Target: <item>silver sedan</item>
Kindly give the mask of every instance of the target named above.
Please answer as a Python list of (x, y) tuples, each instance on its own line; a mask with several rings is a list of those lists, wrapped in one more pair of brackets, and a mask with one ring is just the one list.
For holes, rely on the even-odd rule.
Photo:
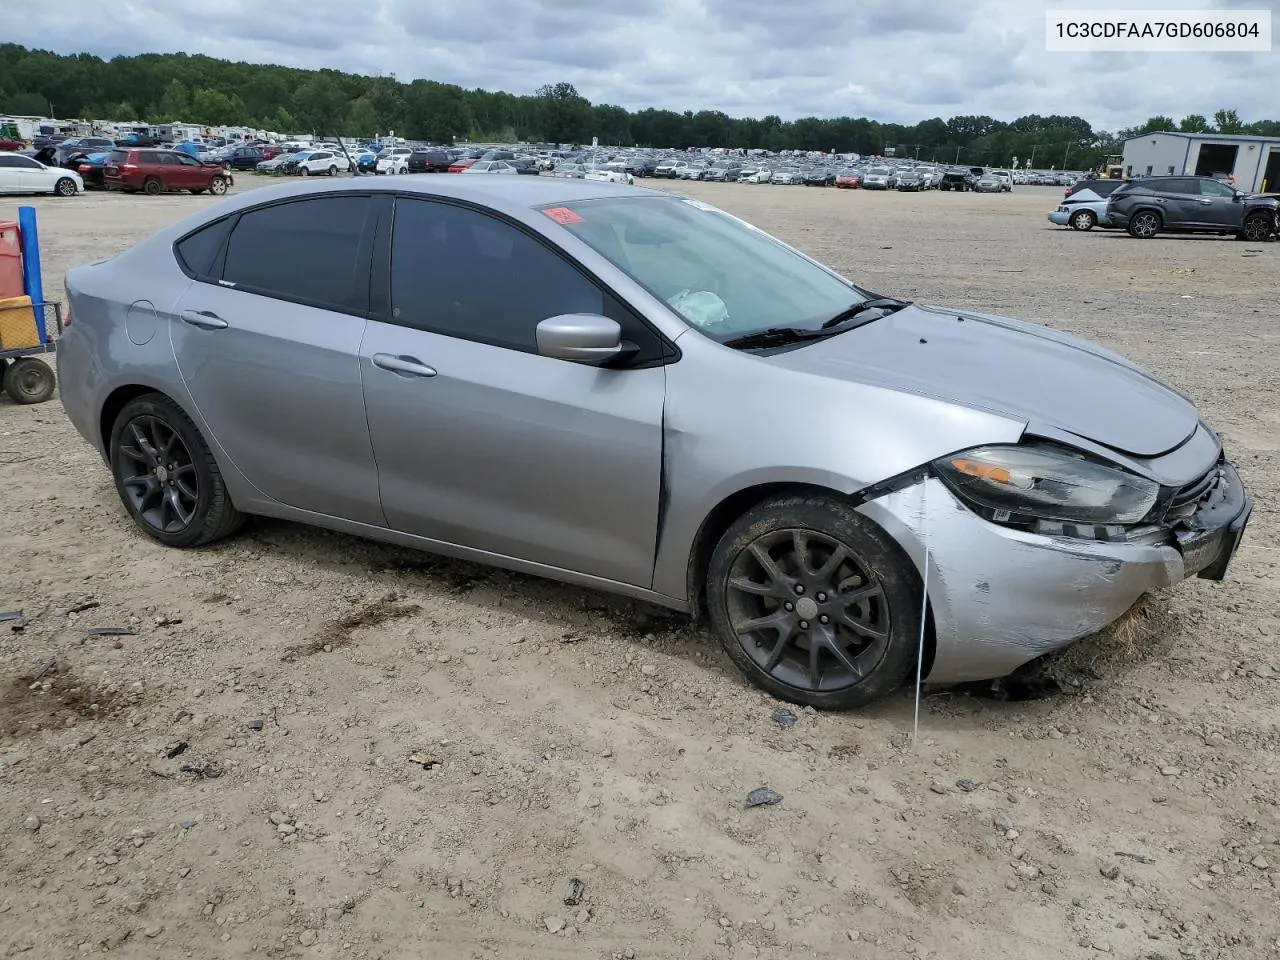
[(248, 515), (278, 517), (592, 587), (707, 616), (727, 654), (753, 682), (781, 698), (822, 708), (853, 708), (885, 695), (913, 676), (922, 644), (926, 678), (943, 683), (1000, 676), (1110, 624), (1145, 592), (1194, 576), (1223, 578), (1252, 506), (1218, 439), (1187, 399), (1115, 353), (1033, 324), (875, 295), (735, 217), (700, 202), (624, 185), (533, 177), (439, 177), (296, 183), (255, 190), (203, 209), (113, 258), (73, 269), (66, 278), (70, 311), (58, 354), (64, 408), (78, 430), (103, 455), (127, 514), (154, 541), (192, 548), (234, 534)]

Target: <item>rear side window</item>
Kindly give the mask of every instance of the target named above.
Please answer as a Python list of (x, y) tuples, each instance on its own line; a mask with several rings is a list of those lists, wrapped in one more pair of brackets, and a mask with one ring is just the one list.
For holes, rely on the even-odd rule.
[(175, 251), (181, 266), (189, 276), (204, 278), (208, 278), (214, 274), (214, 265), (235, 218), (227, 217), (201, 228), (178, 241), (175, 245)]
[(282, 203), (250, 211), (240, 216), (231, 234), (227, 250), (222, 282), (251, 292), (343, 312), (361, 313), (367, 310), (370, 266), (368, 251), (363, 252), (362, 238), (373, 207), (368, 196), (332, 196)]
[(123, 150), (112, 150), (109, 155), (108, 160), (109, 163), (117, 165), (121, 165), (127, 162), (128, 158), (128, 152)]

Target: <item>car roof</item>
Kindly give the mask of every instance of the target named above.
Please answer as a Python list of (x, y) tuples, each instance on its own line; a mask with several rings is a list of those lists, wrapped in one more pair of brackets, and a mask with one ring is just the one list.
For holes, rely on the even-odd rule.
[[(673, 196), (668, 192), (599, 181), (544, 177), (431, 177), (420, 180), (413, 178), (358, 177), (318, 183), (306, 181), (260, 188), (237, 195), (238, 207), (256, 206), (261, 203), (328, 192), (349, 192), (353, 190), (385, 191), (468, 200), (485, 205), (510, 205), (534, 209), (550, 204), (625, 196)], [(225, 211), (229, 205), (218, 204)]]

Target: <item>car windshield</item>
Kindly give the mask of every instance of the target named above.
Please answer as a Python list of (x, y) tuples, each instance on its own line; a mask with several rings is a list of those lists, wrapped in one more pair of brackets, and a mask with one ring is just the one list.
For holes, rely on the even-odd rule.
[(709, 205), (688, 199), (643, 197), (584, 201), (562, 205), (546, 213), (652, 294), (670, 305), (686, 323), (721, 342), (778, 326), (812, 330), (866, 297), (853, 285), (752, 226)]
[(885, 176), (889, 174), (889, 170), (886, 168), (882, 168), (878, 167), (876, 168), (872, 168), (868, 171), (870, 175), (878, 175)]

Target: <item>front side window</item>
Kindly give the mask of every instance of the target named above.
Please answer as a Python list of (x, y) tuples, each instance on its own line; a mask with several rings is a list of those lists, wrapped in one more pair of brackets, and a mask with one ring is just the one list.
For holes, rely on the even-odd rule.
[(705, 204), (680, 198), (636, 198), (580, 201), (544, 211), (656, 297), (666, 302), (685, 322), (715, 339), (723, 341), (778, 326), (815, 328), (865, 297), (850, 283), (749, 224)]
[(361, 312), (367, 309), (370, 264), (360, 256), (362, 238), (372, 205), (368, 196), (326, 196), (268, 206), (242, 214), (231, 233), (226, 255), (222, 282), (255, 293), (345, 312)]
[(1235, 190), (1227, 185), (1215, 180), (1198, 180), (1200, 193), (1206, 196), (1221, 198), (1232, 198), (1235, 194)]
[(562, 256), (514, 226), (470, 208), (433, 201), (402, 198), (396, 201), (392, 245), (391, 284), (392, 315), (397, 324), (528, 352), (536, 352), (536, 325), (544, 319), (567, 313), (605, 313), (604, 292)]

